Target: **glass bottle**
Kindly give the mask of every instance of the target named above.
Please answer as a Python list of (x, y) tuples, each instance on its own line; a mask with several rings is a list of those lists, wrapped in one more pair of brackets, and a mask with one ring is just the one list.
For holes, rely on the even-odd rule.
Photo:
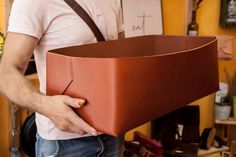
[(196, 10), (193, 10), (192, 13), (192, 17), (191, 21), (188, 25), (187, 30), (187, 35), (193, 36), (197, 36), (198, 35), (198, 31), (199, 27), (197, 22), (196, 21)]

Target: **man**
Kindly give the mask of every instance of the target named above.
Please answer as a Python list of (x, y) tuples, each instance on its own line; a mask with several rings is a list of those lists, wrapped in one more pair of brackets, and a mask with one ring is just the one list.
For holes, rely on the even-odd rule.
[[(122, 137), (113, 137), (103, 134), (98, 134), (98, 131), (93, 128), (73, 112), (72, 108), (79, 108), (85, 104), (85, 100), (63, 95), (45, 96), (46, 86), (46, 71), (45, 54), (47, 50), (71, 46), (97, 42), (95, 36), (89, 28), (79, 16), (62, 0), (14, 0), (10, 17), (7, 37), (5, 42), (4, 53), (1, 60), (0, 67), (0, 90), (13, 102), (36, 112), (37, 135), (36, 150), (36, 156), (39, 157), (43, 156), (84, 157), (102, 156), (107, 157), (114, 157), (119, 156), (121, 146), (123, 141)], [(121, 14), (120, 0), (76, 0), (86, 11), (89, 14), (103, 34), (106, 40), (113, 40), (123, 36), (123, 30)], [(25, 70), (28, 62), (33, 52), (35, 58), (40, 85), (40, 93), (22, 76)]]

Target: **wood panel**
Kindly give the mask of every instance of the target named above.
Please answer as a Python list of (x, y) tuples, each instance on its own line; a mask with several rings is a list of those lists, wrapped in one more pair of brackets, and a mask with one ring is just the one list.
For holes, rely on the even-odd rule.
[(0, 155), (1, 157), (5, 157), (9, 156), (9, 150), (8, 152), (9, 148), (9, 124), (8, 107), (7, 100), (4, 96), (0, 94), (0, 124), (1, 128), (0, 133)]

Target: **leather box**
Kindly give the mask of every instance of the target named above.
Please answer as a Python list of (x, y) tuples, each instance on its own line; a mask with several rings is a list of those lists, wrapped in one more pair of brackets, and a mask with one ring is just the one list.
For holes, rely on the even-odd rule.
[(118, 135), (123, 134), (127, 131), (147, 122), (177, 109), (191, 102), (217, 91), (219, 82), (218, 77), (217, 42), (215, 37), (168, 36), (163, 35), (151, 35), (97, 43), (58, 49), (47, 52), (47, 79), (47, 95), (64, 94), (79, 98), (83, 98), (87, 100), (87, 105), (76, 111), (80, 116), (91, 125), (100, 131), (112, 135)]

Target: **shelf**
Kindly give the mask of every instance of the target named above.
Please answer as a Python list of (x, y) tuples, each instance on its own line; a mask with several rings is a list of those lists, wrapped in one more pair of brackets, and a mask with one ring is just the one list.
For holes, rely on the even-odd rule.
[(215, 123), (216, 124), (229, 125), (236, 125), (236, 120), (235, 119), (221, 120), (217, 120), (216, 118)]
[(209, 150), (205, 150), (199, 149), (198, 152), (198, 157), (202, 157), (205, 156), (217, 153), (224, 151), (229, 151), (229, 147), (224, 146), (220, 148), (211, 147)]

